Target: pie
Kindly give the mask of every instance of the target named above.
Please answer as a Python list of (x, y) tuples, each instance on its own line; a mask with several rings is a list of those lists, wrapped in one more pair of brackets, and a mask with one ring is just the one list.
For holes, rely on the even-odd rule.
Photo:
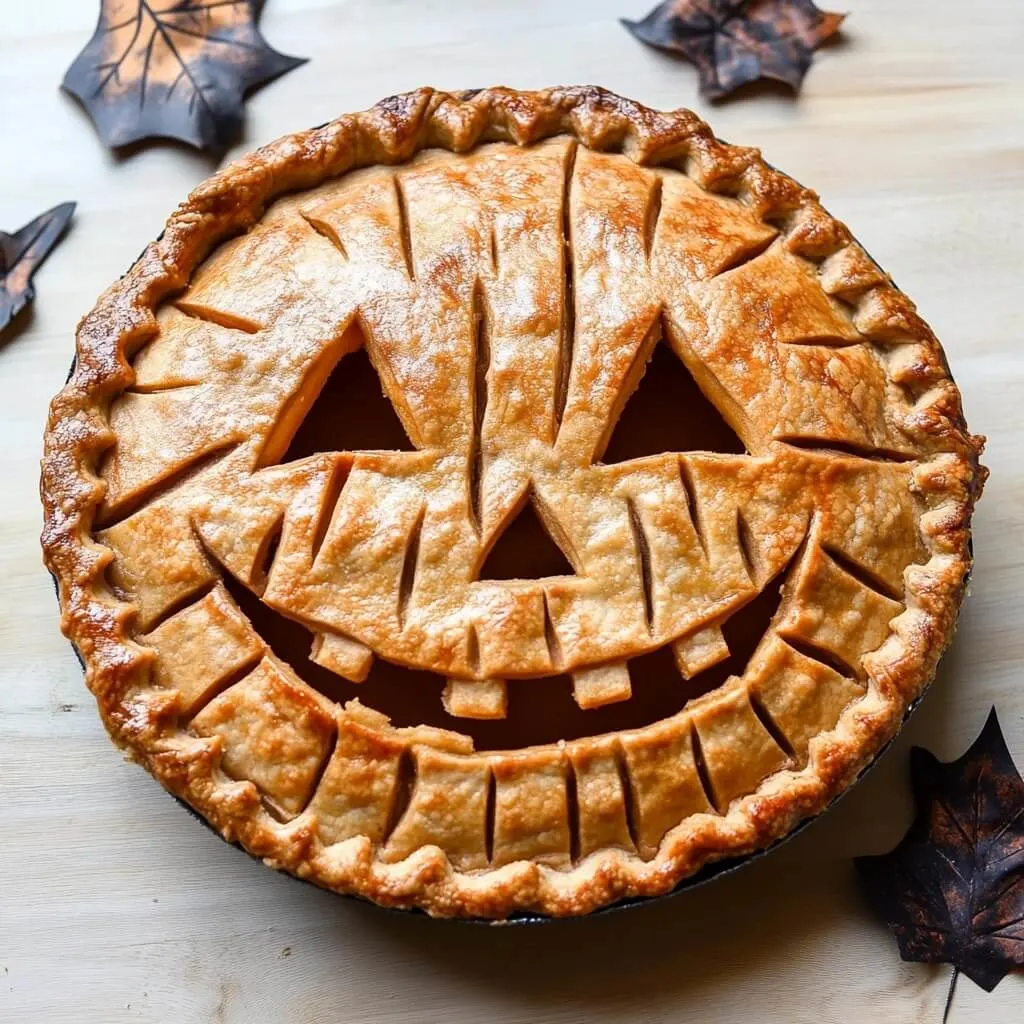
[(707, 865), (764, 848), (827, 806), (879, 752), (928, 683), (951, 636), (970, 567), (970, 515), (985, 478), (940, 346), (911, 304), (811, 193), (746, 149), (724, 144), (691, 112), (659, 113), (594, 87), (544, 91), (414, 92), (274, 143), (213, 175), (170, 218), (163, 233), (79, 325), (75, 372), (51, 406), (42, 471), (45, 561), (59, 582), (63, 618), (112, 739), (227, 837), (266, 862), (327, 888), (441, 916), (577, 915), (623, 899), (662, 894)]

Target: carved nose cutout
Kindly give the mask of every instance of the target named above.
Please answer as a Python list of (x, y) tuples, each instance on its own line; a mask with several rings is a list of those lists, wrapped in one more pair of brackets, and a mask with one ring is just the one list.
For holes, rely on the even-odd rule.
[(491, 547), (477, 578), (484, 580), (538, 579), (554, 576), (572, 575), (574, 570), (565, 554), (546, 530), (537, 511), (535, 498), (531, 494), (523, 504), (519, 511), (504, 528)]
[(416, 450), (385, 391), (365, 349), (361, 347), (340, 360), (325, 383), (291, 442), (283, 461), (287, 462), (325, 451), (395, 450), (408, 451)]
[(662, 340), (655, 346), (645, 373), (620, 414), (602, 460), (606, 465), (666, 452), (706, 451), (730, 454), (743, 454), (747, 449), (712, 402), (707, 399), (686, 367), (666, 341)]

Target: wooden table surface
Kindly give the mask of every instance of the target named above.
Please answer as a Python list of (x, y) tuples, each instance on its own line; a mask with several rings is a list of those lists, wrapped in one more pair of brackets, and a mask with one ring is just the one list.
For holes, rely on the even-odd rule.
[[(130, 1021), (232, 1024), (558, 1022), (929, 1022), (939, 1022), (950, 969), (900, 962), (893, 939), (865, 910), (855, 887), (851, 856), (890, 849), (910, 822), (907, 747), (922, 743), (947, 760), (965, 750), (995, 702), (1017, 762), (1024, 766), (1024, 458), (1024, 359), (1020, 328), (1024, 174), (1024, 25), (1019, 0), (851, 0), (845, 42), (820, 54), (797, 101), (772, 88), (711, 109), (697, 98), (695, 72), (635, 43), (616, 18), (644, 14), (646, 0), (268, 0), (262, 26), (274, 46), (313, 60), (257, 94), (248, 105), (246, 134), (232, 154), (421, 83), (453, 88), (596, 82), (657, 107), (692, 105), (728, 140), (760, 146), (769, 160), (815, 188), (913, 298), (943, 340), (974, 430), (986, 434), (992, 477), (976, 518), (976, 572), (956, 640), (928, 697), (879, 767), (829, 814), (771, 857), (709, 887), (642, 910), (536, 928), (489, 929), (389, 913), (329, 895), (264, 869), (196, 823), (140, 769), (123, 763), (103, 733), (74, 656), (58, 632), (54, 596), (39, 556), (38, 462), (47, 401), (62, 383), (72, 354), (74, 325), (104, 287), (125, 270), (176, 204), (216, 163), (181, 147), (157, 145), (120, 158), (105, 151), (77, 104), (57, 90), (64, 70), (93, 29), (95, 5), (81, 0), (0, 0), (0, 225), (10, 232), (58, 201), (79, 202), (73, 230), (37, 276), (37, 302), (0, 346), (0, 460), (5, 472), (0, 554), (0, 1020), (115, 1024)], [(989, 995), (962, 979), (950, 1021), (1021, 1022), (1024, 977), (1018, 973)]]

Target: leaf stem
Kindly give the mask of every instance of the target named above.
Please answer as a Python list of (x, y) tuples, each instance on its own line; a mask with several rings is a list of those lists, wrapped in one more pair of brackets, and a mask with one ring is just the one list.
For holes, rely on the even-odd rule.
[(959, 966), (954, 965), (947, 994), (942, 1020), (942, 1024), (947, 1024), (952, 1001), (960, 971)]

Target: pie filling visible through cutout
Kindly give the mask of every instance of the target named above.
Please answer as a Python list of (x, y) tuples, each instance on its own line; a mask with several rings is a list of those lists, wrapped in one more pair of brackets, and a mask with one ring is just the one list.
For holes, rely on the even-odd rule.
[(968, 566), (969, 513), (985, 476), (937, 343), (903, 297), (808, 193), (746, 151), (724, 146), (688, 112), (661, 115), (594, 89), (525, 94), (494, 90), (463, 100), (423, 91), (268, 149), (214, 178), (81, 327), (78, 370), (52, 409), (43, 480), (46, 560), (61, 582), (65, 629), (83, 652), (108, 728), (168, 786), (255, 854), (323, 885), (438, 914), (583, 913), (624, 896), (661, 893), (712, 859), (764, 847), (844, 789), (892, 733), (949, 639)]

